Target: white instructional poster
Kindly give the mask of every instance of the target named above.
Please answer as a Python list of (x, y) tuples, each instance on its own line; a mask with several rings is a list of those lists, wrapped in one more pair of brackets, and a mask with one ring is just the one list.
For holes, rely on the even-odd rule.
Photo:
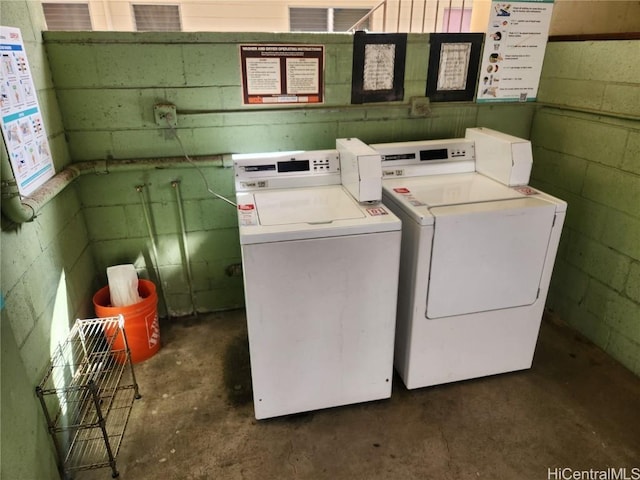
[(492, 2), (491, 10), (480, 70), (477, 102), (518, 102), (535, 101), (546, 47), (554, 0), (523, 1), (515, 0), (510, 2), (498, 1)]
[(365, 47), (364, 57), (363, 88), (365, 91), (388, 90), (393, 89), (395, 62), (395, 44), (367, 44)]
[(51, 153), (47, 137), (20, 30), (17, 28), (0, 26), (0, 123), (19, 193), (23, 196), (27, 196), (55, 174)]
[(323, 102), (324, 45), (280, 45), (258, 44), (256, 45), (240, 45), (240, 54), (242, 77), (243, 99), (244, 105), (254, 105), (300, 103), (310, 104)]
[(438, 72), (437, 91), (456, 90), (465, 90), (466, 86), (469, 62), (471, 55), (472, 43), (443, 43), (441, 47), (440, 62)]

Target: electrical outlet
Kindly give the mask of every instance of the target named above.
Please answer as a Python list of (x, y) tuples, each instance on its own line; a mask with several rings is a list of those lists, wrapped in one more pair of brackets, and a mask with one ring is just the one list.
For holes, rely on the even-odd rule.
[(177, 127), (177, 115), (176, 106), (172, 104), (155, 104), (154, 107), (154, 115), (156, 124), (161, 127)]
[(412, 97), (410, 105), (411, 105), (410, 115), (413, 117), (427, 117), (431, 115), (430, 101), (428, 97)]
[(242, 276), (243, 272), (242, 265), (241, 263), (235, 263), (237, 264), (232, 264), (227, 266), (225, 270), (226, 275), (230, 277), (235, 277)]

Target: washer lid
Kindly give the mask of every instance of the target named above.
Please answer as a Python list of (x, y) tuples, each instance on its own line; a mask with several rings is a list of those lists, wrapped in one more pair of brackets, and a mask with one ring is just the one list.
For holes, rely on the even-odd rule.
[(277, 190), (258, 192), (254, 194), (255, 202), (259, 218), (260, 224), (267, 226), (306, 223), (314, 224), (327, 223), (337, 220), (364, 218), (365, 216), (352, 198), (339, 186), (324, 188)]
[(369, 204), (358, 204), (340, 184), (316, 187), (272, 190), (238, 193), (236, 197), (238, 205), (238, 220), (240, 228), (240, 244), (249, 244), (361, 234), (395, 231), (401, 231), (401, 221), (381, 203)]

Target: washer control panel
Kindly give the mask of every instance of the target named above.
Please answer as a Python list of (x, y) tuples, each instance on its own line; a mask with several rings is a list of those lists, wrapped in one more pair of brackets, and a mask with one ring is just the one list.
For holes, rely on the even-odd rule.
[(339, 171), (339, 161), (337, 165), (332, 165), (331, 159), (328, 156), (327, 158), (313, 159), (313, 171), (322, 173), (323, 172), (335, 171)]
[(252, 154), (236, 154), (232, 156), (234, 164), (236, 191), (243, 191), (270, 188), (290, 188), (298, 186), (327, 185), (340, 183), (340, 164), (338, 150), (319, 150), (313, 151), (279, 152)]

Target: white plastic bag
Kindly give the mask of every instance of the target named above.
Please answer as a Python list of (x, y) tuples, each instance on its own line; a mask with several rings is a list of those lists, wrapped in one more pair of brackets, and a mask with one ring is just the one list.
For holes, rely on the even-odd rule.
[(111, 301), (111, 305), (115, 307), (123, 307), (135, 304), (142, 300), (138, 293), (138, 279), (136, 271), (132, 263), (107, 267), (107, 274)]

